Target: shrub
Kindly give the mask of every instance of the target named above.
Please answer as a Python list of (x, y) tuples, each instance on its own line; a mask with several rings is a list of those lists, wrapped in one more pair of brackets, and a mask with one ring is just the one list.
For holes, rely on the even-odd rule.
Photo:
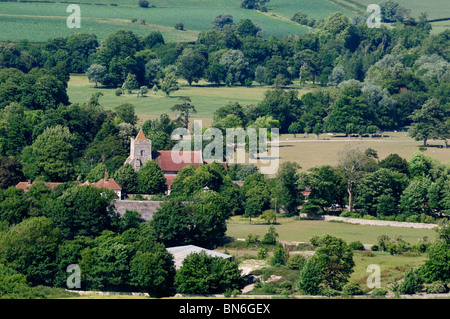
[(294, 254), (289, 257), (286, 264), (287, 268), (295, 270), (301, 269), (306, 261), (306, 259), (303, 255), (299, 254)]
[(258, 259), (262, 260), (266, 258), (267, 258), (268, 254), (268, 249), (265, 247), (263, 247), (259, 249), (257, 256)]
[(274, 226), (270, 226), (268, 231), (264, 236), (264, 237), (262, 241), (263, 244), (273, 245), (276, 244), (276, 238), (279, 236), (277, 232), (276, 234), (275, 228)]
[(423, 289), (423, 278), (419, 271), (416, 269), (410, 269), (405, 275), (404, 281), (402, 283), (400, 287), (400, 292), (403, 294), (415, 294), (419, 292)]
[(349, 282), (343, 287), (342, 292), (342, 294), (348, 296), (355, 295), (359, 295), (363, 294), (363, 292), (359, 284), (355, 282)]
[(385, 288), (381, 287), (382, 288), (376, 288), (373, 290), (372, 290), (371, 294), (374, 296), (385, 296), (388, 292), (389, 291)]
[(274, 250), (273, 256), (270, 261), (270, 264), (273, 266), (281, 265), (285, 265), (286, 261), (286, 254), (284, 249), (282, 245), (281, 244), (277, 244)]
[(371, 250), (374, 251), (379, 251), (379, 246), (375, 244), (373, 246), (372, 244)]
[(116, 96), (118, 96), (122, 95), (123, 92), (121, 88), (118, 88), (114, 91)]
[(139, 7), (144, 8), (148, 8), (149, 4), (150, 3), (146, 0), (139, 0), (138, 3)]
[(259, 235), (251, 233), (250, 232), (247, 236), (246, 240), (244, 241), (248, 244), (247, 245), (253, 244), (257, 244), (259, 241)]
[(447, 292), (447, 288), (445, 284), (441, 281), (436, 281), (427, 287), (427, 293), (432, 294), (441, 293), (445, 293)]
[(313, 246), (318, 246), (319, 244), (320, 236), (316, 235), (315, 235), (311, 237), (310, 241)]
[(184, 27), (183, 23), (180, 22), (175, 25), (175, 29), (178, 30), (183, 31), (184, 29)]
[(353, 250), (364, 250), (364, 245), (359, 241), (355, 241), (350, 243), (349, 244), (350, 248)]

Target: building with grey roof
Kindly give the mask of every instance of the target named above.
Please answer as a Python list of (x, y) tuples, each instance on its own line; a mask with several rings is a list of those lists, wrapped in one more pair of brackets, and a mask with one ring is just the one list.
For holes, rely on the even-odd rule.
[(184, 246), (179, 246), (166, 248), (168, 252), (172, 254), (174, 258), (174, 262), (176, 270), (180, 269), (185, 258), (189, 255), (193, 253), (199, 253), (203, 251), (208, 255), (214, 257), (219, 257), (225, 259), (229, 259), (233, 257), (230, 255), (218, 252), (193, 245), (186, 245)]

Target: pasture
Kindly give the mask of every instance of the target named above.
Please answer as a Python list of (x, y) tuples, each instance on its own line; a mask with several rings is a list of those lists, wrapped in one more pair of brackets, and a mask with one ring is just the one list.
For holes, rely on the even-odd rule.
[[(253, 10), (244, 10), (236, 6), (230, 7), (209, 5), (201, 6), (187, 2), (180, 2), (184, 5), (178, 5), (169, 3), (153, 8), (141, 8), (136, 5), (120, 5), (116, 6), (84, 3), (80, 4), (81, 16), (81, 28), (69, 29), (66, 24), (66, 19), (71, 14), (66, 12), (67, 3), (46, 3), (0, 2), (0, 22), (2, 26), (2, 31), (8, 31), (0, 33), (0, 40), (18, 40), (27, 39), (34, 42), (44, 41), (57, 37), (65, 37), (76, 32), (95, 33), (100, 41), (117, 29), (123, 29), (132, 31), (141, 36), (146, 36), (149, 32), (159, 30), (168, 42), (195, 41), (199, 32), (210, 29), (213, 18), (219, 14), (228, 13), (233, 16), (235, 22), (248, 18), (258, 24), (264, 31), (264, 36), (282, 36), (286, 34), (300, 34), (308, 32), (307, 28), (285, 20)], [(179, 22), (183, 22), (185, 31), (175, 30), (174, 25)], [(133, 17), (138, 19), (136, 23), (130, 22)], [(145, 25), (139, 23), (140, 19), (145, 19)]]
[[(379, 235), (397, 236), (400, 235), (406, 241), (412, 244), (416, 243), (424, 237), (428, 237), (429, 240), (434, 240), (435, 236), (435, 231), (431, 229), (421, 229), (405, 228), (386, 226), (379, 226), (359, 225), (340, 222), (334, 222), (315, 220), (296, 220), (292, 218), (277, 218), (278, 224), (274, 225), (276, 231), (279, 235), (278, 240), (282, 241), (309, 242), (312, 236), (316, 235), (320, 236), (326, 234), (341, 238), (349, 243), (353, 241), (360, 241), (364, 244), (375, 244)], [(233, 238), (240, 238), (245, 239), (249, 233), (259, 235), (261, 240), (268, 231), (269, 225), (256, 218), (252, 218), (252, 224), (249, 219), (242, 216), (234, 216), (229, 219), (227, 223), (227, 231), (226, 235)]]
[[(212, 86), (203, 81), (189, 87), (185, 81), (180, 80), (180, 90), (172, 93), (170, 97), (165, 97), (163, 92), (158, 92), (154, 96), (150, 91), (146, 96), (137, 98), (135, 94), (126, 94), (118, 97), (114, 93), (114, 89), (97, 88), (83, 75), (74, 75), (69, 82), (68, 93), (71, 103), (80, 103), (88, 101), (91, 95), (96, 92), (104, 93), (99, 102), (108, 110), (122, 103), (132, 103), (135, 107), (135, 111), (139, 118), (141, 124), (148, 119), (157, 117), (163, 113), (172, 114), (171, 107), (179, 102), (178, 97), (191, 97), (192, 104), (196, 107), (197, 113), (192, 115), (192, 120), (203, 120), (203, 127), (210, 126), (214, 112), (220, 107), (230, 103), (238, 102), (242, 105), (257, 104), (264, 98), (264, 92), (272, 87), (255, 85), (251, 87), (239, 87)], [(297, 134), (295, 138), (292, 134), (282, 134), (279, 138), (279, 151), (280, 163), (287, 161), (294, 161), (300, 164), (303, 171), (318, 165), (336, 165), (338, 152), (349, 144), (358, 144), (362, 149), (371, 148), (377, 151), (380, 160), (391, 154), (395, 153), (408, 160), (413, 153), (417, 152), (422, 143), (411, 138), (404, 132), (386, 132), (381, 135), (372, 138), (366, 137), (360, 138), (356, 136), (348, 137), (342, 134), (333, 135), (325, 133), (316, 138), (315, 134)], [(428, 140), (429, 147), (423, 152), (443, 162), (450, 162), (450, 149), (443, 149), (444, 141), (438, 140)], [(299, 92), (299, 96), (310, 91), (310, 89), (299, 89), (298, 85), (293, 84), (290, 88), (296, 88)]]

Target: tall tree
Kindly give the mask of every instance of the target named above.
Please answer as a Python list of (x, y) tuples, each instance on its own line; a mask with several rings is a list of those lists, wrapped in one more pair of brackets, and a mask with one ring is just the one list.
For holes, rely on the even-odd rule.
[(372, 158), (368, 156), (362, 151), (358, 148), (352, 147), (348, 147), (339, 152), (338, 157), (338, 168), (344, 175), (347, 181), (348, 205), (348, 209), (351, 213), (353, 209), (353, 197), (354, 187), (362, 178), (367, 172), (375, 171), (377, 166), (376, 161)]
[(73, 164), (75, 151), (73, 145), (74, 137), (67, 127), (63, 127), (59, 126), (47, 128), (42, 134), (38, 136), (32, 145), (24, 148), (22, 158), (23, 171), (26, 177), (34, 179), (40, 176), (44, 181), (61, 182), (68, 181), (72, 178), (75, 171)]
[(420, 110), (414, 111), (410, 118), (413, 122), (408, 132), (409, 135), (417, 140), (422, 140), (425, 147), (429, 139), (450, 138), (450, 128), (449, 123), (445, 121), (449, 115), (441, 105), (437, 99), (434, 98), (427, 101)]
[(183, 103), (174, 105), (171, 109), (173, 111), (177, 111), (179, 112), (179, 116), (180, 124), (186, 128), (187, 130), (189, 126), (189, 118), (191, 113), (197, 113), (197, 112), (194, 105), (190, 104), (191, 100), (187, 97), (182, 97), (178, 99), (184, 102)]
[(167, 189), (166, 180), (165, 182), (164, 174), (158, 164), (154, 161), (147, 161), (142, 168), (138, 171), (137, 182), (138, 192), (145, 194), (157, 194), (164, 193)]
[(203, 77), (206, 67), (207, 61), (203, 54), (190, 48), (186, 48), (178, 58), (176, 64), (178, 73), (185, 78), (190, 87), (193, 82), (198, 82), (201, 77)]
[(303, 196), (300, 192), (298, 188), (297, 180), (298, 176), (297, 175), (298, 171), (301, 167), (297, 163), (293, 162), (285, 162), (280, 165), (280, 167), (275, 177), (276, 185), (274, 191), (274, 196), (277, 200), (277, 204), (289, 215), (292, 216), (297, 214), (299, 205), (303, 202)]
[(167, 97), (173, 92), (179, 90), (179, 87), (176, 75), (174, 73), (170, 72), (161, 80), (160, 81), (161, 91), (163, 91)]

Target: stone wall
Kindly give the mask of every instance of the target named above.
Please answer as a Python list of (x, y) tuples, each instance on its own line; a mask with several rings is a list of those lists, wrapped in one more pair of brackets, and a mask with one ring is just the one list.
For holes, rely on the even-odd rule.
[(148, 221), (152, 219), (153, 215), (161, 205), (161, 201), (145, 201), (123, 200), (117, 200), (112, 204), (115, 206), (115, 210), (122, 216), (124, 215), (126, 211), (136, 211), (140, 213), (143, 220)]

